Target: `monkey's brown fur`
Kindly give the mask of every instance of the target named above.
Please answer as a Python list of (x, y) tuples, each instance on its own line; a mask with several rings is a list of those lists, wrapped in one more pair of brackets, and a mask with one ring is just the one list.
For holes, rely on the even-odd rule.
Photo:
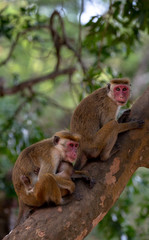
[(130, 84), (130, 80), (127, 78), (115, 78), (111, 80), (110, 83), (111, 84), (118, 84), (122, 83), (123, 84), (128, 84), (126, 85)]
[[(142, 126), (142, 124), (140, 121), (136, 121), (125, 123), (118, 123), (116, 120), (117, 114), (119, 107), (117, 102), (113, 96), (114, 87), (116, 86), (120, 87), (124, 89), (124, 91), (128, 91), (128, 99), (129, 95), (129, 88), (130, 81), (126, 78), (120, 79), (112, 79), (108, 86), (100, 89), (98, 89), (81, 101), (75, 110), (72, 117), (70, 126), (70, 130), (75, 133), (81, 134), (80, 151), (79, 156), (75, 168), (78, 169), (82, 168), (85, 164), (88, 158), (96, 158), (100, 153), (100, 158), (104, 161), (108, 159), (111, 154), (111, 151), (117, 139), (118, 134), (122, 132)], [(123, 103), (120, 105), (124, 105)]]
[[(57, 175), (63, 177), (61, 178), (67, 179), (71, 181), (71, 177), (74, 171), (73, 165), (72, 164), (68, 162), (62, 161), (59, 166), (58, 168)], [(61, 193), (63, 197), (64, 196), (68, 194), (69, 193), (67, 189), (61, 189)]]
[(56, 132), (55, 135), (61, 137), (59, 138), (64, 138), (78, 142), (80, 142), (81, 136), (80, 134), (73, 133), (67, 130), (64, 131), (63, 129), (62, 131)]
[[(44, 203), (52, 201), (57, 205), (67, 203), (67, 199), (63, 199), (62, 197), (69, 193), (73, 193), (75, 189), (75, 185), (70, 178), (65, 178), (64, 176), (57, 174), (57, 171), (61, 161), (64, 160), (68, 161), (66, 156), (69, 152), (67, 144), (77, 142), (77, 144), (81, 137), (77, 134), (73, 134), (67, 131), (62, 131), (55, 134), (52, 138), (40, 141), (30, 146), (22, 151), (17, 160), (14, 167), (12, 177), (15, 190), (18, 196), (19, 202), (19, 218), (18, 223), (26, 218), (29, 210), (28, 207), (38, 207), (44, 204)], [(76, 152), (72, 152), (75, 159)], [(61, 189), (68, 190), (61, 192)]]

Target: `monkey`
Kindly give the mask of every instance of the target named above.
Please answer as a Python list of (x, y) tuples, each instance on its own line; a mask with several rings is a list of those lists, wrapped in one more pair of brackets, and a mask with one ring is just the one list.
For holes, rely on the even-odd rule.
[(119, 113), (120, 108), (126, 104), (129, 98), (130, 94), (130, 80), (127, 78), (116, 78), (111, 80), (109, 84), (105, 87), (96, 90), (88, 96), (82, 100), (75, 110), (72, 116), (70, 124), (70, 131), (81, 135), (80, 147), (79, 151), (78, 158), (74, 167), (76, 169), (81, 169), (87, 163), (87, 159), (96, 158), (99, 156), (101, 161), (105, 161), (115, 153), (112, 150), (116, 142), (119, 133), (129, 130), (142, 127), (144, 122), (140, 120), (135, 120), (123, 123), (117, 121), (118, 111)]
[[(95, 183), (95, 179), (94, 179), (89, 175), (88, 171), (84, 170), (79, 171), (74, 169), (74, 168), (73, 164), (67, 161), (63, 160), (64, 161), (61, 161), (57, 171), (57, 175), (63, 177), (61, 178), (67, 179), (71, 181), (73, 178), (74, 182), (76, 179), (80, 179), (85, 180), (85, 181), (91, 189), (93, 187), (96, 182)], [(68, 194), (68, 190), (66, 189), (64, 189), (60, 188), (62, 196), (64, 196)], [(76, 194), (77, 195), (77, 199), (78, 199), (78, 195)]]
[[(74, 171), (73, 164), (67, 161), (63, 161), (65, 160), (61, 161), (57, 170), (57, 171), (56, 175), (59, 176), (61, 176), (63, 178), (71, 181), (71, 176), (72, 176)], [(68, 190), (66, 189), (62, 189), (61, 187), (60, 192), (61, 190), (61, 195), (64, 196), (68, 194)]]
[[(69, 177), (65, 177), (61, 174), (56, 174), (59, 167), (61, 172), (63, 171), (60, 165), (61, 161), (65, 160), (71, 164), (76, 161), (79, 144), (80, 138), (80, 134), (74, 134), (68, 131), (64, 130), (56, 133), (52, 138), (49, 138), (36, 143), (28, 147), (21, 152), (14, 166), (13, 170), (12, 177), (14, 188), (18, 197), (19, 203), (19, 215), (17, 225), (25, 220), (28, 217), (30, 209), (42, 206), (45, 203), (53, 202), (56, 205), (62, 205), (68, 203), (67, 199), (63, 197), (74, 192), (75, 188), (75, 184)], [(72, 174), (72, 169), (71, 171), (66, 174)], [(68, 191), (60, 191), (64, 189)]]
[[(95, 180), (92, 178), (91, 177), (87, 171), (83, 170), (84, 171), (79, 171), (75, 170), (72, 163), (71, 162), (62, 160), (59, 165), (57, 171), (56, 175), (68, 180), (72, 181), (72, 179), (74, 180), (79, 178), (84, 179), (85, 179), (85, 181), (89, 183), (89, 187), (93, 187), (95, 183)], [(22, 175), (21, 178), (20, 178), (25, 188), (25, 190), (29, 192), (33, 190), (34, 185), (28, 177), (24, 175)], [(61, 193), (62, 197), (67, 195), (68, 193), (69, 195), (69, 191), (68, 189), (60, 188)], [(37, 175), (38, 174), (38, 170), (36, 170)]]
[[(74, 170), (72, 163), (63, 160), (62, 162), (61, 160), (59, 167), (58, 165), (57, 173), (54, 173), (58, 176), (61, 176), (63, 178), (71, 181), (71, 176), (73, 176)], [(26, 192), (30, 192), (33, 191), (33, 187), (34, 187), (33, 181), (31, 182), (32, 179), (29, 179), (27, 176), (23, 175), (22, 174), (21, 178), (20, 178), (25, 188)], [(61, 193), (62, 197), (68, 194), (69, 194), (69, 190), (67, 189), (60, 188)]]
[[(71, 181), (71, 177), (73, 177), (74, 170), (73, 165), (73, 164), (67, 161), (63, 161), (65, 160), (61, 161), (59, 165), (56, 173), (54, 173), (58, 176), (61, 176), (63, 178)], [(33, 190), (34, 185), (31, 181), (27, 176), (23, 175), (22, 174), (21, 178), (20, 178), (25, 188), (26, 192), (34, 191)], [(61, 193), (62, 197), (68, 194), (69, 194), (69, 190), (68, 189), (60, 188)]]
[(67, 161), (61, 161), (61, 162), (58, 168), (57, 173), (58, 176), (62, 176), (63, 178), (68, 179), (70, 180), (73, 173), (73, 169), (74, 171), (73, 167), (72, 163), (71, 163)]

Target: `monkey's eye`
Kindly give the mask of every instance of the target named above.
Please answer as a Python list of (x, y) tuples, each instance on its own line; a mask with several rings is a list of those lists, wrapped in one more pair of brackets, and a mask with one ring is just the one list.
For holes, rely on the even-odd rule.
[(121, 90), (126, 91), (127, 91), (127, 88), (124, 88)]
[(72, 143), (70, 143), (69, 146), (72, 147), (75, 145)]
[(120, 91), (120, 88), (118, 87), (117, 86), (116, 91)]

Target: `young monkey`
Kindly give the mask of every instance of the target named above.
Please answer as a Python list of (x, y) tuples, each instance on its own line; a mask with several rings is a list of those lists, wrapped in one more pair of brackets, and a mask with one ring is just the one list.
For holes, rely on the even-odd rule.
[[(79, 179), (79, 178), (83, 180), (85, 180), (86, 183), (88, 183), (88, 185), (91, 189), (94, 186), (95, 182), (95, 180), (89, 175), (88, 171), (83, 170), (79, 171), (75, 170), (73, 164), (67, 161), (62, 161), (59, 166), (57, 171), (57, 175), (62, 177), (62, 178), (66, 179), (70, 181), (72, 181), (72, 179)], [(61, 195), (64, 196), (68, 195), (69, 193), (68, 189), (61, 188), (60, 191), (61, 189)]]
[(127, 102), (129, 98), (130, 94), (130, 83), (129, 79), (125, 78), (119, 79), (112, 79), (108, 85), (104, 88), (98, 89), (81, 101), (80, 103), (73, 113), (70, 126), (70, 130), (81, 135), (80, 147), (77, 161), (74, 169), (81, 169), (86, 163), (88, 158), (95, 158), (99, 156), (102, 161), (106, 161), (112, 154), (112, 150), (115, 143), (117, 139), (118, 134), (125, 131), (137, 128), (142, 127), (143, 121), (133, 121), (125, 123), (118, 123), (117, 118), (118, 112), (121, 106), (124, 106)]

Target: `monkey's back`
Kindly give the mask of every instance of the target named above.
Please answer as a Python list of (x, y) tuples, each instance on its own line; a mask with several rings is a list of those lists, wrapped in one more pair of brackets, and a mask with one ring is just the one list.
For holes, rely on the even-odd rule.
[(72, 132), (81, 134), (83, 141), (88, 141), (92, 139), (100, 128), (106, 123), (115, 118), (115, 115), (117, 110), (117, 106), (114, 101), (111, 100), (107, 95), (107, 89), (106, 87), (104, 88), (98, 89), (88, 96), (82, 100), (75, 110), (72, 117), (70, 127), (70, 129)]
[(29, 178), (31, 177), (31, 174), (39, 168), (40, 170), (41, 160), (44, 160), (48, 158), (50, 159), (50, 150), (53, 145), (51, 139), (46, 139), (41, 141), (40, 141), (28, 147), (21, 152), (14, 166), (12, 174), (12, 178), (15, 190), (16, 190), (16, 192), (20, 191), (21, 188), (24, 189), (24, 187), (22, 188), (23, 185), (20, 179), (21, 176), (24, 175)]

